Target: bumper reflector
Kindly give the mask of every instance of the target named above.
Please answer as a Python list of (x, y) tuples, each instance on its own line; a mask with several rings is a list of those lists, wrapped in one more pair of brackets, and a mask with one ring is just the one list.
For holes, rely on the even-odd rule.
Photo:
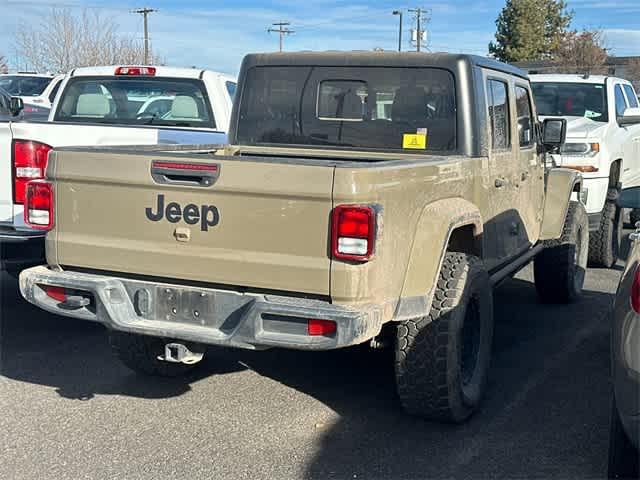
[(310, 319), (309, 318), (307, 327), (308, 335), (313, 336), (327, 336), (335, 334), (337, 330), (337, 326), (336, 322), (328, 320)]
[(43, 288), (47, 296), (59, 302), (65, 302), (67, 298), (66, 291), (64, 287), (52, 286), (47, 285), (43, 287)]

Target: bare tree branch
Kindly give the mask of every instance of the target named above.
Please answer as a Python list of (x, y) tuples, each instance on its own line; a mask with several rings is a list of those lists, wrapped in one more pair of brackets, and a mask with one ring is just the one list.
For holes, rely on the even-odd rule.
[[(53, 8), (40, 24), (34, 26), (22, 25), (15, 34), (15, 52), (33, 68), (40, 71), (66, 72), (77, 67), (88, 66), (143, 63), (143, 46), (141, 41), (132, 36), (118, 35), (118, 24), (111, 18), (105, 16), (98, 11), (85, 10), (77, 17), (68, 9)], [(151, 63), (160, 63), (160, 59), (151, 53)]]
[(636, 92), (640, 91), (640, 58), (631, 58), (626, 66), (626, 73), (627, 79), (633, 83), (636, 88)]
[(599, 30), (583, 31), (579, 33), (575, 31), (567, 32), (558, 47), (555, 54), (555, 60), (558, 64), (558, 68), (562, 69), (566, 74), (568, 69), (575, 69), (575, 73), (579, 73), (602, 74), (607, 73), (606, 62), (608, 55), (605, 45), (603, 32)]
[(8, 66), (5, 57), (2, 55), (0, 55), (0, 73), (8, 73)]

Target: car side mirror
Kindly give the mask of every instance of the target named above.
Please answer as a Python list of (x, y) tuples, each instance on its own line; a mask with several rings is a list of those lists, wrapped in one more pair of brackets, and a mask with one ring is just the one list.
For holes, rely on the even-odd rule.
[(22, 98), (18, 97), (11, 97), (10, 102), (9, 110), (12, 116), (18, 116), (20, 113), (24, 108), (24, 103)]
[(547, 151), (556, 149), (560, 147), (565, 143), (567, 126), (567, 121), (563, 118), (548, 118), (543, 121), (542, 128), (542, 143), (545, 147)]
[(617, 203), (620, 208), (640, 209), (640, 187), (632, 187), (627, 189), (622, 190), (618, 198)]
[(617, 117), (617, 121), (620, 126), (625, 126), (637, 124), (640, 124), (640, 108), (627, 108), (622, 115)]

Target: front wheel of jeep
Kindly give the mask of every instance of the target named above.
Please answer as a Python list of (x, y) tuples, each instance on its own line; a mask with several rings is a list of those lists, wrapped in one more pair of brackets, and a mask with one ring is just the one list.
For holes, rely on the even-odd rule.
[(586, 211), (583, 205), (579, 202), (572, 201), (569, 206), (562, 234), (559, 239), (547, 243), (543, 251), (534, 258), (534, 277), (536, 289), (541, 300), (546, 303), (567, 303), (577, 300), (581, 295), (587, 266), (589, 242), (588, 221)]
[(488, 274), (479, 258), (461, 253), (450, 252), (445, 255), (430, 311), (427, 316), (400, 322), (396, 330), (395, 353), (395, 372), (398, 395), (404, 408), (408, 413), (432, 420), (459, 423), (467, 419), (479, 406), (485, 390), (490, 362), (493, 331), (493, 298)]

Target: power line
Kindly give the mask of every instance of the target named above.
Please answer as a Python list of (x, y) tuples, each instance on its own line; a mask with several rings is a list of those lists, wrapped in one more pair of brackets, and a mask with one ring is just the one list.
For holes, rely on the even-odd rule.
[(148, 15), (151, 13), (156, 12), (159, 10), (146, 7), (138, 9), (133, 10), (130, 12), (143, 15), (144, 29), (144, 61), (145, 65), (149, 65), (149, 46), (148, 23)]
[(291, 24), (288, 22), (277, 22), (272, 24), (273, 26), (277, 26), (277, 29), (271, 28), (270, 27), (267, 31), (270, 33), (274, 32), (279, 33), (279, 51), (282, 52), (283, 50), (283, 40), (285, 35), (290, 35), (296, 32), (286, 27)]

